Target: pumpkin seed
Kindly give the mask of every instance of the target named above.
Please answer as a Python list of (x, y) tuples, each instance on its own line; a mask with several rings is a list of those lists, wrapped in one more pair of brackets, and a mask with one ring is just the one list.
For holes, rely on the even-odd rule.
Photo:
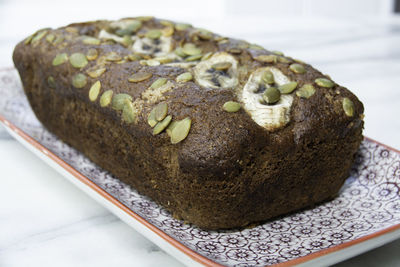
[(96, 38), (88, 36), (89, 37), (85, 37), (82, 42), (85, 44), (92, 45), (98, 45), (100, 44), (100, 40)]
[(137, 72), (139, 73), (135, 73), (131, 75), (128, 79), (129, 82), (140, 82), (148, 79), (152, 77), (152, 73), (144, 72)]
[(25, 39), (24, 44), (26, 45), (30, 44), (30, 43), (33, 38), (35, 34), (33, 34), (29, 36)]
[(283, 56), (284, 55), (283, 52), (274, 50), (275, 51), (270, 51), (276, 55)]
[(133, 42), (132, 38), (128, 35), (124, 35), (121, 43), (126, 47), (128, 47), (133, 44)]
[(128, 56), (128, 60), (132, 61), (136, 61), (142, 59), (142, 57), (140, 55), (136, 54), (129, 54)]
[(158, 122), (156, 126), (154, 127), (153, 131), (153, 135), (156, 135), (160, 133), (165, 129), (166, 129), (168, 125), (169, 125), (172, 120), (172, 116), (171, 115), (167, 115), (162, 121)]
[(249, 47), (250, 49), (257, 50), (263, 50), (265, 49), (261, 46), (256, 44), (250, 44)]
[(283, 63), (288, 63), (292, 62), (290, 59), (280, 56), (276, 59), (278, 59), (278, 62)]
[(196, 55), (190, 56), (186, 58), (185, 57), (185, 61), (189, 61), (188, 62), (192, 61), (196, 61), (202, 58), (202, 55), (200, 54)]
[(190, 24), (180, 23), (176, 23), (175, 25), (175, 29), (179, 31), (181, 31), (185, 30), (190, 27), (192, 26)]
[(179, 82), (186, 82), (192, 80), (193, 78), (192, 74), (190, 72), (187, 72), (183, 73), (177, 76), (176, 81)]
[(241, 54), (242, 52), (243, 51), (239, 48), (232, 48), (228, 49), (228, 52), (232, 54)]
[(274, 81), (274, 77), (272, 72), (268, 70), (267, 70), (262, 74), (262, 78), (261, 78), (264, 83), (268, 84), (272, 84), (276, 81)]
[(70, 33), (78, 33), (79, 30), (75, 27), (69, 26), (70, 27), (66, 27), (65, 30)]
[(122, 115), (122, 120), (129, 124), (134, 122), (136, 119), (136, 112), (132, 102), (128, 99), (125, 99), (123, 104)]
[(46, 41), (50, 43), (52, 43), (54, 41), (55, 37), (55, 35), (53, 34), (48, 34), (46, 37)]
[(178, 121), (172, 121), (168, 126), (166, 129), (166, 133), (171, 137), (171, 133), (174, 127), (176, 126), (177, 122)]
[(129, 95), (124, 93), (118, 93), (120, 94), (116, 94), (112, 99), (112, 101), (111, 105), (113, 109), (118, 110), (122, 110), (124, 106), (125, 102), (126, 99), (130, 101), (132, 101), (132, 96)]
[(187, 56), (183, 51), (182, 47), (177, 47), (174, 52), (175, 54), (181, 57), (185, 57)]
[(147, 31), (146, 35), (144, 36), (150, 39), (157, 39), (161, 37), (162, 33), (160, 30), (156, 29), (152, 29), (152, 30)]
[(86, 56), (86, 58), (89, 60), (95, 60), (98, 56), (98, 51), (96, 49), (92, 48), (91, 48), (87, 51)]
[(49, 76), (47, 80), (48, 85), (52, 88), (55, 88), (56, 86), (55, 80), (53, 76)]
[(318, 86), (327, 88), (331, 88), (335, 85), (334, 84), (331, 80), (324, 78), (318, 78), (314, 80), (316, 81), (315, 82)]
[(53, 59), (52, 64), (53, 66), (57, 66), (62, 64), (66, 62), (68, 59), (68, 55), (65, 53), (60, 53), (62, 54), (57, 54), (55, 58)]
[(113, 92), (112, 90), (108, 90), (104, 92), (100, 98), (100, 105), (101, 107), (105, 107), (109, 105), (110, 104), (112, 100)]
[(87, 70), (86, 73), (92, 78), (97, 78), (103, 74), (106, 70), (106, 69), (107, 68), (101, 67), (97, 69), (90, 68), (92, 69)]
[(109, 61), (118, 61), (122, 59), (122, 57), (117, 53), (113, 51), (113, 52), (108, 53), (106, 56), (106, 60)]
[(64, 40), (64, 36), (60, 35), (57, 35), (55, 40), (53, 41), (53, 45), (56, 45), (60, 43)]
[(164, 85), (167, 81), (167, 79), (165, 78), (158, 78), (158, 79), (154, 81), (150, 87), (150, 88), (155, 89), (156, 89)]
[(78, 88), (83, 88), (87, 83), (87, 79), (85, 75), (81, 73), (77, 73), (79, 74), (74, 75), (72, 79), (72, 84), (74, 87), (80, 89)]
[(296, 82), (290, 82), (279, 86), (278, 88), (281, 93), (284, 94), (289, 94), (295, 90), (297, 86), (298, 83)]
[(144, 22), (152, 20), (154, 17), (152, 16), (138, 16), (140, 17), (136, 17), (136, 19)]
[(258, 55), (260, 56), (256, 56), (254, 59), (261, 62), (268, 63), (276, 63), (277, 61), (277, 56), (275, 55)]
[(89, 98), (92, 102), (96, 101), (97, 98), (100, 92), (101, 86), (101, 85), (100, 81), (96, 81), (91, 87), (89, 90)]
[(227, 101), (229, 102), (225, 102), (223, 106), (223, 109), (228, 112), (232, 113), (233, 112), (237, 112), (241, 107), (240, 103), (232, 101)]
[(352, 117), (354, 114), (354, 106), (353, 102), (348, 98), (346, 97), (344, 98), (343, 99), (342, 104), (344, 112), (345, 112), (346, 116)]
[(158, 22), (160, 23), (160, 24), (164, 26), (169, 26), (173, 27), (174, 25), (171, 21), (163, 20), (162, 20)]
[(306, 71), (303, 65), (296, 63), (294, 63), (290, 65), (289, 68), (289, 69), (295, 73), (300, 74), (304, 74)]
[(159, 66), (161, 64), (160, 61), (159, 61), (155, 59), (150, 59), (143, 61), (145, 64), (145, 65), (150, 66)]
[(36, 45), (48, 32), (48, 30), (43, 30), (39, 32), (32, 38), (32, 39), (30, 43), (33, 45)]
[(198, 37), (203, 40), (210, 40), (213, 36), (211, 32), (207, 30), (203, 29), (199, 29), (198, 33), (197, 34)]
[(191, 120), (190, 118), (186, 118), (182, 120), (176, 122), (176, 124), (172, 130), (171, 133), (171, 142), (172, 144), (176, 144), (182, 141), (186, 138), (189, 133), (191, 126)]
[(281, 93), (277, 88), (273, 87), (268, 87), (263, 94), (263, 100), (268, 104), (273, 104), (279, 101), (280, 99)]
[(172, 62), (174, 59), (174, 58), (166, 56), (162, 56), (164, 57), (157, 57), (153, 59), (159, 62), (159, 63), (164, 64)]
[(158, 122), (155, 117), (156, 108), (153, 108), (149, 114), (147, 120), (148, 124), (152, 127), (154, 127)]
[(223, 71), (227, 70), (232, 67), (232, 64), (229, 62), (218, 62), (220, 63), (216, 63), (211, 66), (213, 69), (218, 70), (223, 70)]
[(119, 36), (131, 35), (139, 30), (139, 29), (142, 25), (142, 22), (137, 20), (132, 20), (128, 25), (127, 23), (126, 27), (119, 29), (116, 30), (115, 33), (116, 34)]
[(88, 62), (85, 55), (81, 53), (73, 53), (69, 58), (69, 60), (71, 64), (74, 68), (81, 68), (85, 67), (88, 63)]
[(207, 52), (209, 53), (204, 54), (201, 59), (201, 61), (203, 61), (207, 60), (212, 56), (212, 52)]
[(185, 53), (187, 55), (191, 56), (201, 54), (201, 49), (195, 46), (195, 45), (191, 43), (187, 43), (183, 46), (182, 50), (184, 54)]
[(159, 121), (163, 120), (166, 116), (168, 112), (168, 105), (164, 102), (159, 104), (154, 108), (155, 110), (155, 118), (158, 122)]
[(174, 31), (174, 27), (172, 26), (168, 26), (164, 28), (161, 31), (163, 36), (168, 37), (173, 35)]
[(313, 85), (311, 84), (306, 84), (304, 85), (296, 91), (296, 95), (299, 97), (308, 99), (309, 98), (315, 93), (315, 89)]

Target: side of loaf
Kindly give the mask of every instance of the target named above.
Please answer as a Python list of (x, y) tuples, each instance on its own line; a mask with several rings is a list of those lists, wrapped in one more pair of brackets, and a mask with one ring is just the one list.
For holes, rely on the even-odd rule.
[(203, 29), (194, 28), (190, 25), (147, 17), (140, 17), (109, 21), (98, 21), (73, 24), (57, 29), (39, 30), (16, 46), (13, 57), (30, 104), (37, 117), (48, 130), (83, 153), (94, 162), (143, 194), (148, 196), (171, 212), (174, 217), (207, 229), (221, 229), (242, 227), (313, 205), (334, 197), (348, 176), (355, 154), (362, 140), (363, 118), (363, 106), (356, 96), (304, 62), (244, 41), (220, 36)]

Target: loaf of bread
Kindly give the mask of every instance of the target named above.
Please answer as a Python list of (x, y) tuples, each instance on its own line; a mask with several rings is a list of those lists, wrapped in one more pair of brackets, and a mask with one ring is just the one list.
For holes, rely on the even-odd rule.
[(304, 62), (244, 41), (224, 37), (190, 25), (147, 17), (138, 17), (111, 21), (98, 21), (73, 24), (57, 29), (42, 29), (18, 44), (14, 50), (13, 59), (31, 106), (37, 117), (48, 130), (83, 153), (94, 162), (143, 194), (148, 196), (168, 210), (174, 217), (207, 229), (221, 229), (242, 227), (307, 207), (335, 197), (348, 175), (356, 152), (362, 140), (363, 118), (363, 106), (356, 96)]

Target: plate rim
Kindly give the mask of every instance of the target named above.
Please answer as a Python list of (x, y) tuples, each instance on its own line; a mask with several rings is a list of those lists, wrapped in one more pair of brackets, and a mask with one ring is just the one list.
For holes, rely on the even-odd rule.
[[(0, 122), (9, 130), (16, 134), (27, 142), (36, 149), (37, 152), (41, 152), (43, 156), (48, 158), (92, 190), (100, 195), (104, 200), (109, 202), (121, 210), (127, 215), (131, 217), (162, 239), (187, 256), (198, 263), (208, 266), (224, 266), (202, 255), (183, 244), (152, 224), (147, 221), (142, 217), (130, 209), (125, 205), (70, 165), (32, 137), (3, 116), (4, 115), (0, 114)], [(395, 231), (400, 229), (400, 223), (399, 223), (375, 232), (353, 240), (327, 248), (284, 262), (273, 265), (274, 266), (282, 267), (303, 264), (314, 259), (336, 252), (378, 237)], [(384, 147), (389, 150), (393, 151), (400, 154), (400, 150), (397, 149), (368, 137), (364, 136), (364, 140), (372, 142)], [(13, 67), (8, 67), (4, 68), (0, 68), (0, 71), (3, 72), (15, 70)]]

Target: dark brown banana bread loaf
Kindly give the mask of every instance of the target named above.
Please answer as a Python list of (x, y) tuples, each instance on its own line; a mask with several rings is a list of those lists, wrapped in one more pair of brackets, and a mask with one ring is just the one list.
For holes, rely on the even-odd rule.
[(21, 77), (26, 94), (35, 113), (44, 126), (67, 143), (81, 151), (93, 161), (142, 193), (150, 197), (171, 212), (175, 217), (203, 228), (216, 229), (240, 227), (310, 206), (335, 196), (347, 177), (356, 152), (362, 139), (363, 117), (363, 105), (352, 93), (306, 63), (243, 41), (224, 37), (188, 25), (146, 17), (124, 19), (117, 21), (99, 21), (74, 24), (54, 30), (46, 29), (40, 30), (17, 45), (13, 58)]

